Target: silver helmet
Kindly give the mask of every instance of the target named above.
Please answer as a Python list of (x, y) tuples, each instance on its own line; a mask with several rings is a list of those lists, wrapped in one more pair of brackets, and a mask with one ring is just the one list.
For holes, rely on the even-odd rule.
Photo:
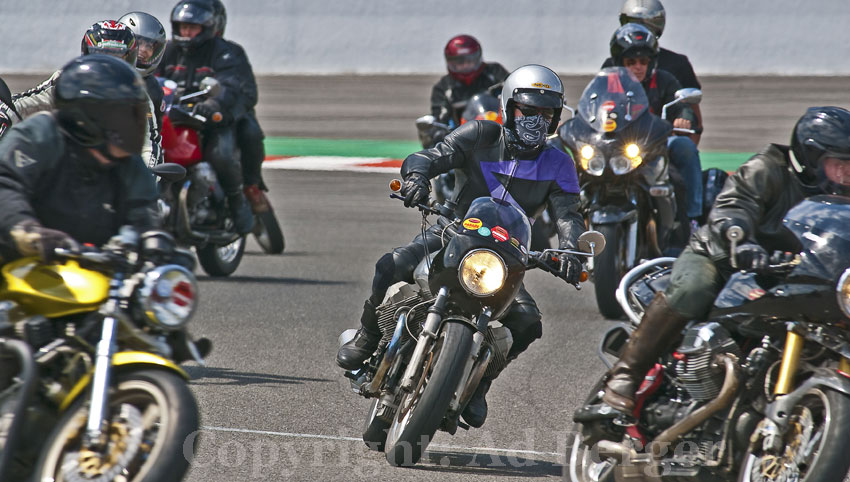
[(635, 23), (643, 25), (650, 29), (656, 38), (660, 38), (664, 30), (666, 19), (665, 9), (659, 0), (625, 0), (621, 10), (619, 19), (622, 26), (628, 23)]
[(564, 101), (564, 88), (559, 76), (552, 70), (542, 65), (530, 64), (518, 68), (509, 75), (504, 82), (500, 99), (503, 124), (508, 128), (514, 128), (514, 104), (519, 103), (534, 106), (554, 109), (554, 115), (550, 125), (548, 134), (553, 134), (557, 128)]
[(140, 50), (135, 65), (140, 74), (145, 77), (151, 74), (157, 67), (163, 56), (167, 39), (163, 25), (152, 15), (142, 12), (132, 12), (120, 17), (119, 22), (124, 23), (134, 34)]

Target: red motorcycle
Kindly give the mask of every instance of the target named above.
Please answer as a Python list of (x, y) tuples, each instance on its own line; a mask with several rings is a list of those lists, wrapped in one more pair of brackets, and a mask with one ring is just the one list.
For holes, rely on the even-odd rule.
[[(217, 96), (221, 88), (217, 80), (208, 77), (201, 81), (201, 90), (180, 97), (176, 96), (176, 83), (166, 79), (159, 79), (165, 93), (166, 113), (163, 117), (162, 142), (166, 163), (154, 167), (153, 171), (160, 179), (160, 194), (159, 205), (166, 228), (172, 231), (179, 243), (194, 246), (200, 263), (206, 273), (212, 276), (227, 276), (234, 272), (240, 263), (247, 239), (234, 231), (226, 196), (211, 165), (203, 160), (203, 133), (209, 125), (221, 122), (223, 116), (216, 112), (209, 119), (193, 112), (194, 105), (205, 98)], [(264, 252), (272, 254), (282, 253), (285, 246), (285, 239), (270, 204), (266, 202), (268, 209), (255, 215), (254, 236)]]

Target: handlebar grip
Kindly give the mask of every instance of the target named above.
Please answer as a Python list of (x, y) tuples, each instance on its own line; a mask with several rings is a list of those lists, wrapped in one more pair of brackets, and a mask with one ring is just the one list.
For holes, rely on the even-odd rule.
[(697, 130), (692, 129), (678, 128), (673, 128), (673, 131), (678, 133), (693, 134), (698, 134)]

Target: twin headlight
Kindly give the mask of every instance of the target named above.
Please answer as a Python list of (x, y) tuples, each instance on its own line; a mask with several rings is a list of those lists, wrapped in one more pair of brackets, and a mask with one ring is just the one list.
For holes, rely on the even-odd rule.
[(179, 265), (164, 265), (147, 272), (140, 288), (137, 292), (137, 300), (151, 323), (163, 329), (170, 330), (181, 328), (187, 323), (194, 311), (197, 304), (198, 289), (196, 279), (191, 272)]
[[(615, 156), (610, 159), (609, 164), (613, 172), (617, 175), (625, 174), (637, 168), (642, 162), (641, 151), (639, 146), (634, 143), (630, 143), (624, 146), (622, 153)], [(579, 144), (579, 156), (582, 169), (590, 175), (599, 176), (603, 174), (606, 165), (604, 155), (596, 149), (591, 144)]]
[(468, 252), (461, 262), (459, 272), (459, 279), (462, 287), (472, 295), (482, 297), (491, 295), (503, 287), (507, 276), (507, 270), (504, 260), (495, 252), (485, 249), (479, 249)]

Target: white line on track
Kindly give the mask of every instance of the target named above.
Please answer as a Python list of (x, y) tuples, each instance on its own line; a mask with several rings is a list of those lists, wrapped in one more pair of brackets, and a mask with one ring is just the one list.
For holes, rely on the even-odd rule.
[[(329, 435), (294, 433), (245, 429), (224, 427), (204, 426), (202, 430), (209, 431), (238, 433), (286, 437), (320, 439), (358, 442), (362, 442), (362, 438), (358, 437), (333, 436)], [(485, 447), (467, 447), (439, 444), (430, 444), (428, 448), (438, 448), (443, 449), (458, 450), (466, 452), (485, 452), (489, 453), (494, 452), (512, 454), (518, 454), (561, 457), (561, 454), (552, 452), (544, 452), (528, 450)]]
[(348, 171), (371, 172), (398, 173), (400, 161), (386, 158), (368, 157), (317, 156), (297, 156), (280, 159), (267, 159), (262, 165), (264, 169), (314, 170), (333, 171)]

